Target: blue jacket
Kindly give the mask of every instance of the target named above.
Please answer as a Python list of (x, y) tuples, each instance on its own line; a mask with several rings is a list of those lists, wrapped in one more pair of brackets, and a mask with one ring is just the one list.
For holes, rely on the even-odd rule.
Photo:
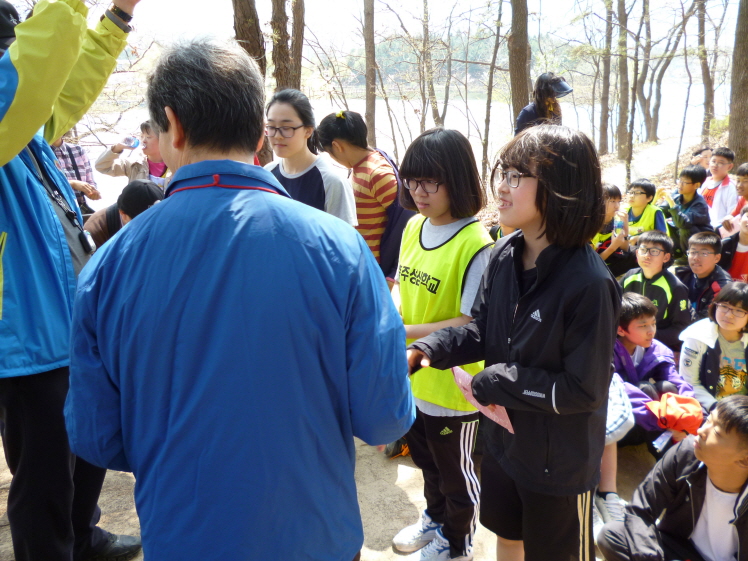
[[(145, 556), (156, 559), (276, 559), (350, 561), (361, 548), (363, 535), (354, 479), (355, 436), (371, 444), (384, 444), (405, 434), (415, 418), (407, 373), (404, 328), (373, 255), (356, 231), (341, 220), (290, 199), (269, 171), (231, 161), (208, 161), (181, 167), (172, 178), (165, 200), (134, 219), (97, 252), (81, 274), (74, 308), (70, 389), (65, 410), (70, 442), (74, 453), (99, 466), (134, 472)], [(251, 185), (272, 191), (241, 189)]]
[(126, 43), (126, 34), (107, 18), (97, 24), (96, 29), (88, 29), (86, 22), (87, 8), (78, 0), (62, 0), (54, 2), (41, 1), (35, 5), (35, 15), (14, 28), (17, 39), (0, 59), (0, 211), (0, 378), (35, 374), (67, 366), (69, 361), (70, 322), (76, 281), (72, 262), (62, 226), (25, 148), (29, 148), (50, 180), (55, 184), (82, 221), (72, 189), (57, 165), (55, 156), (38, 131), (42, 126), (46, 140), (55, 140), (74, 125), (97, 98)]
[(645, 353), (639, 365), (635, 368), (630, 355), (620, 340), (616, 341), (614, 349), (614, 361), (615, 371), (623, 380), (626, 392), (631, 402), (635, 421), (639, 425), (649, 431), (662, 430), (657, 423), (657, 417), (645, 406), (652, 399), (639, 389), (639, 384), (643, 381), (669, 381), (678, 388), (679, 395), (695, 397), (693, 387), (677, 372), (673, 353), (666, 345), (655, 339)]

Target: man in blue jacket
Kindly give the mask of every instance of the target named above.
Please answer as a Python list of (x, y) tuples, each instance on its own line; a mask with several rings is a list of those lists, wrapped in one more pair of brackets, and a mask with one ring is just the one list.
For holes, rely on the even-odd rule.
[(147, 97), (152, 124), (158, 129), (162, 156), (174, 174), (163, 201), (134, 219), (96, 253), (80, 278), (73, 314), (71, 382), (66, 408), (69, 437), (75, 452), (95, 464), (134, 473), (145, 557), (153, 559), (276, 559), (350, 561), (358, 556), (363, 536), (354, 478), (354, 435), (371, 444), (386, 444), (405, 434), (415, 418), (407, 374), (404, 329), (377, 264), (364, 240), (344, 221), (292, 200), (269, 172), (251, 163), (263, 136), (264, 85), (255, 62), (240, 48), (196, 40), (166, 50), (150, 77)]

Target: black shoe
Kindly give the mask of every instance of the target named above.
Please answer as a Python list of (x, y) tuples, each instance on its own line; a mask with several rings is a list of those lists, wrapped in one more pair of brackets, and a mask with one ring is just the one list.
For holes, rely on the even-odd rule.
[(127, 561), (135, 557), (141, 551), (142, 546), (140, 537), (124, 535), (118, 535), (106, 532), (108, 541), (102, 549), (94, 555), (86, 559), (86, 561)]

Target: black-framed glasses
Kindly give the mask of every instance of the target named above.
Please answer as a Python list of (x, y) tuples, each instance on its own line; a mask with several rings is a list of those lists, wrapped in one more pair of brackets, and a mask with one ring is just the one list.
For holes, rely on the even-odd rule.
[(639, 195), (643, 195), (647, 194), (643, 191), (628, 190), (628, 194), (634, 196)]
[(519, 172), (515, 170), (499, 170), (499, 176), (501, 180), (506, 182), (509, 187), (514, 188), (518, 188), (521, 177), (534, 177), (532, 174)]
[(425, 193), (432, 194), (437, 192), (439, 185), (443, 184), (443, 182), (438, 182), (431, 180), (420, 180), (409, 178), (403, 178), (403, 184), (405, 188), (411, 191), (414, 191), (420, 186)]
[(659, 248), (653, 247), (648, 247), (640, 246), (636, 249), (638, 253), (643, 256), (649, 254), (656, 258), (658, 256), (665, 251)]
[(744, 318), (748, 313), (748, 311), (738, 308), (734, 308), (726, 304), (722, 303), (716, 303), (717, 308), (721, 310), (724, 314), (730, 313), (736, 318)]
[(277, 127), (266, 125), (265, 130), (265, 136), (270, 137), (276, 136), (278, 130), (283, 138), (290, 138), (294, 135), (296, 130), (305, 126), (303, 124), (295, 127), (287, 126)]
[(692, 250), (688, 250), (685, 252), (687, 256), (692, 257), (699, 257), (706, 258), (711, 255), (716, 255), (716, 252), (700, 251)]

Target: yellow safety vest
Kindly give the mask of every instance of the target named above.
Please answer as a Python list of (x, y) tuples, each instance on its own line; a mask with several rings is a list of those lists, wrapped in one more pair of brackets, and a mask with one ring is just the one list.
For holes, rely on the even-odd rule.
[[(465, 276), (472, 260), (480, 250), (494, 243), (480, 221), (473, 222), (463, 227), (447, 242), (431, 250), (423, 249), (420, 240), (422, 228), (426, 218), (418, 214), (410, 219), (403, 233), (400, 253), (399, 278), (403, 321), (407, 325), (413, 325), (437, 322), (461, 316), (460, 306)], [(447, 408), (462, 411), (475, 411), (474, 407), (468, 403), (455, 383), (451, 371), (424, 367), (411, 377), (412, 392), (416, 398)], [(474, 376), (484, 368), (484, 361), (462, 367)]]

